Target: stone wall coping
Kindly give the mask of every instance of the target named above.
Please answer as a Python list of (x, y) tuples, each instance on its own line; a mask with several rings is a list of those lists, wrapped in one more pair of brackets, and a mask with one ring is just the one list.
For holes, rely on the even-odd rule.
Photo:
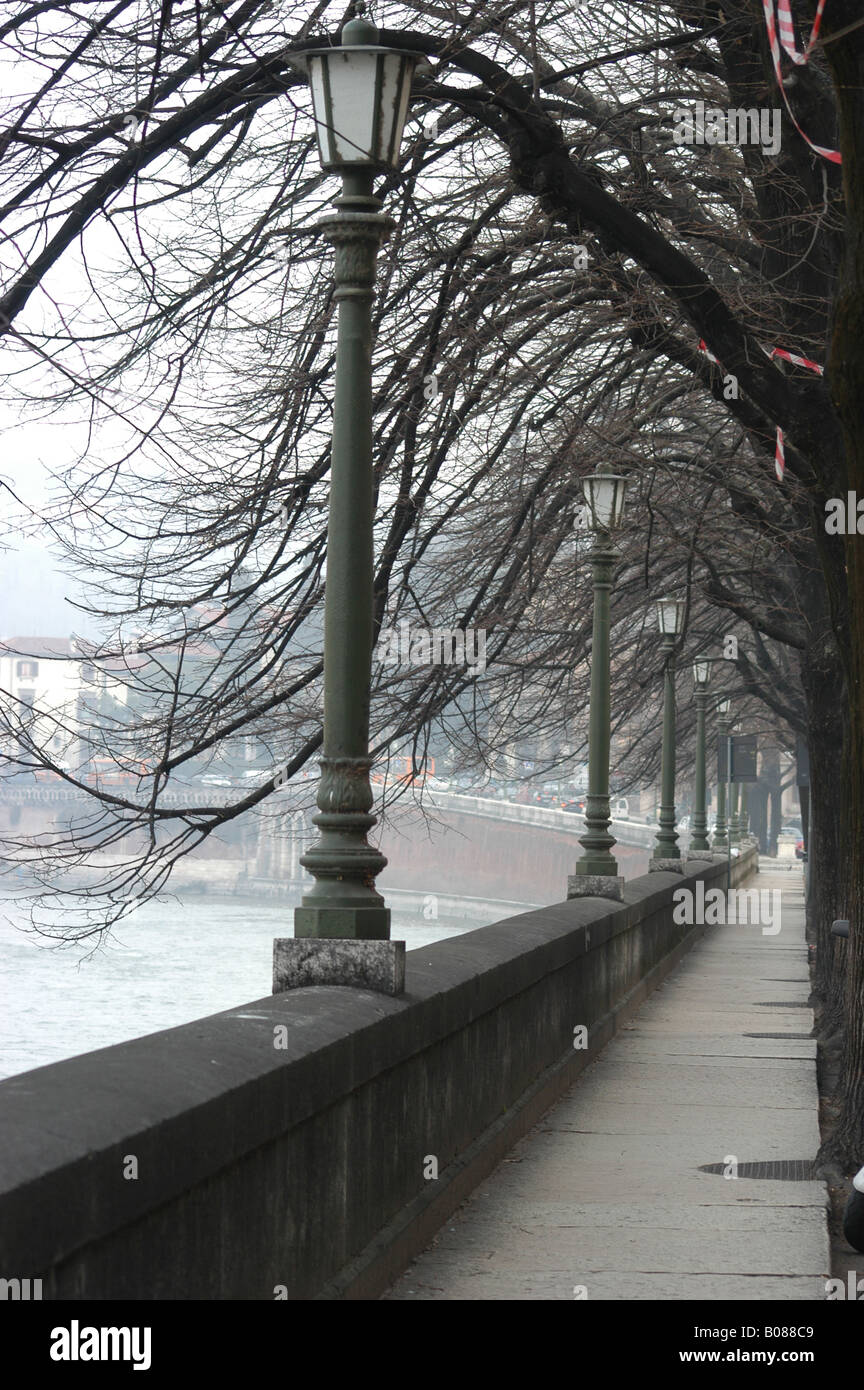
[[(406, 953), (406, 993), (396, 999), (361, 989), (314, 987), (266, 997), (193, 1022), (42, 1067), (0, 1081), (0, 1273), (45, 1267), (165, 1202), (288, 1131), (383, 1072), (472, 1023), (474, 1019), (668, 906), (670, 890), (692, 881), (725, 877), (725, 865), (709, 865), (684, 876), (657, 872), (625, 883), (624, 902), (579, 898), (535, 910)], [(138, 1158), (138, 1179), (123, 1180), (123, 1158), (130, 1152)], [(286, 1026), (285, 1049), (274, 1047), (274, 1028)], [(53, 1216), (50, 1230), (39, 1217), (48, 1198)], [(754, 850), (735, 861), (739, 878)]]

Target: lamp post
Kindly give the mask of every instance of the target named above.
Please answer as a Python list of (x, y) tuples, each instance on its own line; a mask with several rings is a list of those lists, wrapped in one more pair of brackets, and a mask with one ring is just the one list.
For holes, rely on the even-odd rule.
[(585, 820), (586, 832), (579, 840), (585, 851), (575, 866), (575, 873), (568, 878), (568, 898), (580, 896), (601, 896), (621, 899), (624, 881), (611, 850), (616, 842), (609, 830), (610, 817), (609, 774), (611, 724), (610, 707), (610, 596), (615, 565), (618, 553), (611, 539), (612, 533), (620, 525), (627, 483), (608, 464), (601, 464), (582, 482), (587, 505), (587, 522), (592, 533), (593, 611), (589, 727), (589, 773)]
[[(372, 189), (378, 172), (396, 169), (414, 69), (422, 55), (380, 46), (376, 27), (360, 16), (347, 22), (334, 46), (300, 54), (308, 72), (322, 168), (342, 176), (342, 196), (335, 200), (336, 212), (323, 219), (318, 227), (335, 249), (335, 298), (338, 304), (324, 632), (324, 733), (316, 823), (321, 836), (300, 861), (316, 880), (295, 911), (295, 938), (339, 939), (371, 948), (342, 951), (337, 983), (357, 983), (355, 965), (371, 987), (399, 993), (399, 959), (404, 980), (404, 943), (389, 943), (390, 913), (373, 883), (387, 859), (367, 842), (367, 834), (378, 818), (371, 814), (369, 727), (373, 621), (373, 491), (371, 394), (372, 310), (377, 253), (394, 226)], [(308, 960), (317, 955), (306, 940), (303, 951), (284, 953), (273, 974), (279, 989), (326, 980), (309, 978)], [(320, 961), (334, 961), (333, 949), (317, 952)], [(293, 965), (304, 963), (299, 977)]]
[(702, 655), (696, 657), (693, 664), (694, 696), (696, 711), (696, 749), (694, 797), (694, 807), (692, 819), (692, 833), (688, 855), (696, 858), (705, 856), (712, 857), (707, 834), (706, 793), (706, 721), (707, 691), (711, 668), (711, 661), (709, 657)]
[(727, 697), (718, 701), (716, 708), (718, 716), (717, 724), (719, 737), (726, 739), (727, 776), (726, 780), (718, 778), (718, 806), (713, 846), (714, 850), (727, 852), (729, 848), (726, 820), (726, 784), (730, 770), (729, 763), (729, 748), (728, 744), (731, 721), (729, 717), (730, 701)]
[(739, 803), (740, 787), (737, 782), (732, 782), (729, 793), (731, 798), (728, 833), (730, 846), (735, 847), (740, 845), (741, 836)]
[(749, 784), (743, 781), (740, 785), (740, 806), (739, 819), (740, 841), (743, 843), (750, 840), (749, 793)]
[[(683, 629), (685, 602), (674, 598), (661, 598), (656, 605), (659, 631), (661, 636), (661, 648), (664, 658), (664, 698), (662, 752), (660, 826), (656, 836), (655, 857), (650, 861), (649, 869), (666, 869), (679, 866), (681, 857), (677, 842), (675, 800), (675, 667), (674, 652), (676, 641)], [(669, 861), (679, 861), (670, 865)]]

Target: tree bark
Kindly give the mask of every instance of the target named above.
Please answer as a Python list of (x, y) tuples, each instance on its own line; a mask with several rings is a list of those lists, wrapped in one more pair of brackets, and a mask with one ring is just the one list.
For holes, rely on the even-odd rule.
[[(833, 74), (837, 98), (846, 208), (846, 251), (834, 307), (828, 369), (830, 392), (845, 433), (845, 488), (864, 498), (864, 28), (858, 28), (832, 43), (831, 34), (860, 18), (858, 0), (839, 1), (833, 8), (823, 50)], [(848, 1172), (864, 1161), (864, 837), (864, 700), (864, 538), (855, 534), (846, 537), (847, 586), (849, 607), (848, 677), (850, 729), (848, 767), (848, 815), (843, 847), (849, 866), (849, 905), (850, 935), (846, 946), (845, 1033), (841, 1105), (836, 1127), (822, 1150), (822, 1158), (837, 1163)]]

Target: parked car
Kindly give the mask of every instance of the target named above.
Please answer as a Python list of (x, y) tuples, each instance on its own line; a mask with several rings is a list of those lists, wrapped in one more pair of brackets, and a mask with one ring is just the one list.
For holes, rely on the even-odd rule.
[(800, 860), (806, 860), (807, 856), (803, 839), (799, 839), (796, 843), (795, 848), (795, 857)]

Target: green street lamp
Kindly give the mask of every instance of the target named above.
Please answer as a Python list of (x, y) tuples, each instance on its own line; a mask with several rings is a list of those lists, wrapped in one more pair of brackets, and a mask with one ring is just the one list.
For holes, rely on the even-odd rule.
[(740, 801), (739, 824), (740, 839), (742, 843), (751, 839), (750, 827), (749, 806), (749, 785), (745, 781), (740, 784)]
[(737, 782), (731, 783), (730, 795), (731, 800), (729, 822), (729, 843), (732, 848), (740, 845), (741, 837), (740, 814), (739, 808), (740, 786)]
[[(298, 57), (305, 62), (312, 95), (320, 162), (324, 170), (341, 174), (346, 181), (356, 174), (362, 177), (358, 186), (344, 184), (344, 197), (358, 196), (367, 201), (372, 197), (372, 179), (378, 171), (398, 169), (400, 146), (409, 103), (414, 68), (422, 59), (419, 53), (380, 46), (377, 27), (361, 16), (366, 6), (359, 2), (354, 7), (358, 15), (343, 26), (338, 46), (309, 50)], [(364, 257), (374, 276), (374, 254), (385, 237), (375, 236), (372, 257)], [(376, 199), (372, 212), (377, 212), (381, 205)], [(330, 235), (327, 223), (321, 226)]]
[(693, 664), (694, 698), (696, 709), (696, 751), (694, 789), (694, 807), (692, 819), (692, 834), (689, 849), (691, 857), (712, 856), (707, 834), (706, 793), (706, 722), (707, 690), (712, 665), (710, 657), (701, 655), (696, 657)]
[(601, 896), (621, 899), (624, 878), (619, 875), (617, 862), (611, 851), (616, 842), (609, 830), (610, 818), (609, 771), (611, 725), (610, 706), (610, 595), (618, 553), (611, 539), (612, 534), (621, 524), (627, 482), (607, 464), (600, 464), (592, 474), (582, 480), (587, 506), (587, 523), (592, 533), (593, 615), (590, 686), (588, 790), (585, 817), (586, 831), (579, 841), (585, 850), (568, 881), (568, 898), (580, 896)]
[(318, 227), (335, 249), (335, 299), (338, 305), (324, 629), (324, 733), (315, 823), (321, 836), (300, 861), (316, 880), (295, 911), (295, 938), (334, 938), (359, 942), (388, 942), (391, 916), (373, 882), (387, 860), (366, 838), (377, 819), (371, 812), (369, 725), (373, 624), (373, 496), (371, 383), (372, 311), (377, 252), (395, 226), (372, 191), (376, 174), (397, 167), (413, 72), (423, 55), (380, 46), (376, 27), (360, 16), (347, 22), (332, 46), (297, 55), (309, 75), (322, 168), (342, 176), (342, 195), (334, 201), (337, 211), (323, 219)]
[(682, 633), (686, 606), (685, 601), (666, 597), (656, 601), (658, 627), (661, 637), (661, 648), (664, 658), (664, 700), (662, 749), (660, 827), (656, 836), (655, 855), (649, 867), (654, 869), (669, 867), (667, 861), (680, 861), (680, 851), (677, 845), (675, 798), (675, 667), (674, 651), (677, 639)]
[[(718, 806), (713, 845), (714, 850), (728, 852), (729, 846), (726, 819), (726, 781), (718, 778)], [(729, 770), (729, 735), (731, 727), (731, 720), (729, 716), (730, 702), (729, 698), (723, 698), (716, 704), (718, 736), (726, 740), (727, 778)]]

